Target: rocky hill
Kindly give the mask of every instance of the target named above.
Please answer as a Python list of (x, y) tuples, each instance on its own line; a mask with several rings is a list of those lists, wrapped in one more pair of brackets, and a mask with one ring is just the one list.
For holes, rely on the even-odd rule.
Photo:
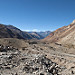
[(50, 31), (42, 32), (29, 32), (23, 31), (12, 25), (6, 25), (6, 27), (14, 33), (17, 33), (18, 34), (25, 39), (43, 39), (50, 34)]
[(60, 28), (53, 32), (42, 41), (56, 42), (63, 43), (65, 44), (66, 43), (72, 44), (75, 44), (74, 42), (75, 40), (75, 19), (70, 25), (66, 26), (64, 26)]
[(43, 31), (39, 32), (29, 32), (33, 37), (39, 39), (43, 39), (48, 36), (51, 32), (52, 31)]
[(0, 25), (0, 38), (13, 38), (24, 39), (24, 38), (17, 33), (15, 31), (15, 33), (6, 27), (5, 25), (1, 24)]
[(44, 37), (36, 32), (29, 32), (29, 34), (34, 38), (41, 39), (45, 38)]
[(12, 38), (25, 39), (41, 39), (45, 38), (41, 35), (40, 36), (40, 32), (39, 34), (35, 32), (28, 33), (28, 32), (23, 31), (12, 25), (8, 25), (0, 24), (0, 38)]
[(32, 39), (33, 38), (29, 33), (21, 31), (21, 30), (14, 26), (10, 25), (6, 25), (6, 27), (12, 31), (13, 33), (17, 33), (18, 34), (25, 39)]
[(46, 37), (52, 32), (50, 31), (43, 31), (39, 32), (36, 32), (45, 38)]

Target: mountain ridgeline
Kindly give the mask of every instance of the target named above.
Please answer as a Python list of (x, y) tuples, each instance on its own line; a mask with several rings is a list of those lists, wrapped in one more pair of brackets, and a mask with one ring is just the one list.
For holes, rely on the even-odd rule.
[[(30, 39), (42, 39), (46, 37), (42, 36), (45, 34), (42, 35), (37, 33), (38, 32), (29, 33), (25, 31), (23, 31), (15, 27), (16, 26), (8, 25), (0, 24), (0, 38), (12, 38), (25, 39), (25, 40)], [(44, 31), (44, 33), (45, 33), (45, 32)]]
[(75, 45), (75, 19), (70, 25), (66, 26), (64, 26), (58, 29), (51, 33), (50, 32), (50, 36), (49, 34), (45, 39), (44, 37), (43, 41), (55, 43), (56, 42), (62, 44), (64, 44)]
[(45, 32), (40, 31), (42, 32), (27, 32), (29, 33), (35, 38), (39, 39), (43, 39), (48, 36), (51, 32), (52, 31), (43, 31)]

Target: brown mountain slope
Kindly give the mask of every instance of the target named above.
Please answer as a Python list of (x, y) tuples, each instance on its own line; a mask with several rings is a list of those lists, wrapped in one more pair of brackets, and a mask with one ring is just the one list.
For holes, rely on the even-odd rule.
[(65, 45), (71, 46), (75, 45), (75, 25), (74, 23), (73, 27), (72, 27), (64, 33), (67, 34), (68, 32), (68, 35), (64, 36), (66, 37), (60, 38), (62, 39), (57, 42)]
[(33, 35), (28, 33), (28, 32), (21, 31), (21, 30), (11, 25), (8, 25), (0, 24), (0, 38), (12, 38), (25, 39), (25, 40), (30, 39), (38, 39), (36, 35), (34, 37)]
[(75, 35), (75, 19), (70, 25), (62, 27), (53, 32), (42, 41), (46, 41), (49, 42), (47, 41), (52, 42), (58, 42), (63, 43), (64, 40), (64, 43), (67, 41), (73, 40), (74, 41), (72, 37), (75, 37), (74, 33)]
[(12, 37), (16, 35), (13, 33), (11, 33), (13, 32), (4, 26), (5, 25), (0, 24), (0, 38), (5, 38), (3, 37), (8, 38), (9, 37), (14, 38)]
[[(0, 38), (13, 38), (24, 39), (23, 37), (16, 32), (14, 32), (8, 28), (7, 29), (6, 25), (0, 24)], [(27, 39), (27, 38), (26, 37), (26, 39)]]

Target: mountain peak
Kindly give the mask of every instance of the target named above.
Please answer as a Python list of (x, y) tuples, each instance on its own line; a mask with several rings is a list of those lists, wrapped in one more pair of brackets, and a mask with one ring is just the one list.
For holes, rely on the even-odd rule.
[(75, 18), (72, 23), (73, 25), (75, 22)]

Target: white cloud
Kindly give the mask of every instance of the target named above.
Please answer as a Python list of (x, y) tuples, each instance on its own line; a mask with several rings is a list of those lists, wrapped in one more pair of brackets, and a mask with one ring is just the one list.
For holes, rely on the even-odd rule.
[(32, 32), (40, 32), (40, 30), (36, 29), (32, 29), (34, 30), (23, 30), (29, 32), (31, 31)]
[(24, 30), (22, 31), (27, 31), (28, 32), (32, 30)]
[(31, 30), (34, 32), (38, 32), (40, 30), (36, 29)]

